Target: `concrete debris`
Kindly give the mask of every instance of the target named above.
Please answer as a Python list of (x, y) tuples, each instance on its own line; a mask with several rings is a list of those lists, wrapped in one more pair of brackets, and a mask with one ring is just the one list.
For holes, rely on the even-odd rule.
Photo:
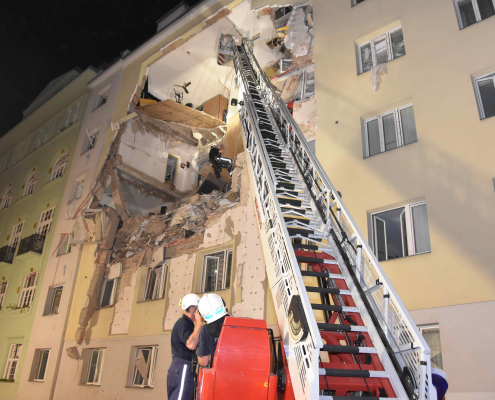
[(298, 125), (306, 139), (309, 141), (314, 140), (317, 126), (318, 118), (316, 110), (316, 100), (314, 96), (309, 99), (305, 101), (294, 103), (293, 110), (293, 115), (294, 119)]
[(303, 8), (297, 8), (292, 13), (288, 22), (288, 31), (284, 41), (286, 48), (290, 50), (295, 57), (307, 55), (311, 47), (311, 43), (313, 38), (312, 33), (312, 28), (310, 28), (306, 17), (307, 14)]
[(74, 360), (78, 360), (80, 359), (80, 355), (76, 346), (73, 346), (66, 349), (67, 355), (71, 358), (76, 359)]

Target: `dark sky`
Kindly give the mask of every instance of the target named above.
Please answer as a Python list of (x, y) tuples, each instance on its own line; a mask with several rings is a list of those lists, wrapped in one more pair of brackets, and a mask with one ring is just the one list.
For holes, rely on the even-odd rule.
[[(180, 0), (65, 0), (30, 0), (26, 1), (12, 0), (0, 0), (0, 137), (22, 120), (22, 113), (49, 82), (73, 68), (78, 67), (84, 70), (89, 66), (98, 67), (105, 63), (109, 63), (127, 49), (133, 50), (156, 32), (156, 21), (180, 2)], [(191, 5), (198, 3), (198, 0), (188, 0), (184, 2)]]

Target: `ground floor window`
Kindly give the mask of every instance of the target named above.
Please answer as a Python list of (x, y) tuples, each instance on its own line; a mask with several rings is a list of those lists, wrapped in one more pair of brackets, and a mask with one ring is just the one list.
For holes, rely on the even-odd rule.
[(91, 385), (101, 385), (101, 373), (103, 365), (105, 354), (105, 349), (91, 349), (89, 359), (89, 363), (88, 367), (86, 384)]
[(156, 363), (157, 354), (158, 350), (158, 346), (147, 346), (143, 347), (138, 347), (136, 353), (136, 357), (134, 361), (134, 368), (132, 382), (132, 386), (145, 387), (153, 387), (154, 382), (153, 382)]
[(441, 347), (440, 331), (438, 323), (433, 325), (418, 326), (422, 334), (431, 351), (430, 355), (431, 359), (431, 368), (438, 368), (443, 370), (442, 352)]
[(49, 350), (37, 350), (37, 357), (34, 358), (37, 359), (36, 372), (35, 376), (34, 381), (44, 381), (45, 374), (49, 355)]
[(16, 372), (18, 364), (20, 359), (22, 348), (22, 344), (11, 344), (9, 350), (6, 366), (4, 372), (3, 379), (8, 380), (15, 380)]
[(204, 256), (203, 263), (202, 285), (201, 292), (207, 292), (221, 290), (230, 288), (231, 272), (232, 269), (233, 253), (232, 249), (209, 254)]
[(427, 211), (425, 202), (419, 202), (377, 213), (372, 215), (372, 226), (373, 246), (375, 254), (379, 261), (383, 261), (405, 257), (418, 254), (430, 252), (431, 250)]

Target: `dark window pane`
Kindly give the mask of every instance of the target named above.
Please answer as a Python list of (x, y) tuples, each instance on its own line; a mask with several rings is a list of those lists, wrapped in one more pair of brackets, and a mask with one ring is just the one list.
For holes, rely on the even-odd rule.
[(62, 288), (56, 288), (54, 294), (53, 304), (52, 309), (52, 314), (57, 314), (59, 309), (60, 302), (62, 293)]
[(458, 5), (461, 18), (462, 26), (463, 28), (471, 25), (477, 22), (474, 9), (471, 0), (462, 0), (458, 2)]
[(407, 235), (406, 220), (405, 211), (403, 211), (401, 215), (401, 221), (402, 235), (402, 239), (404, 251), (404, 256), (408, 256), (408, 248)]
[(365, 72), (371, 69), (373, 65), (371, 49), (371, 44), (369, 43), (360, 48), (361, 54), (362, 72)]
[(495, 9), (492, 0), (477, 0), (480, 13), (481, 17), (482, 20), (492, 16), (495, 14)]
[(91, 383), (93, 383), (98, 379), (95, 379), (95, 374), (97, 366), (98, 360), (98, 351), (96, 351), (98, 350), (92, 351), (91, 355), (90, 366), (88, 375), (88, 379), (87, 381)]
[(376, 236), (375, 241), (376, 239), (376, 246), (377, 256), (379, 261), (387, 260), (386, 247), (386, 226), (384, 221), (375, 217)]
[(369, 152), (369, 156), (372, 156), (381, 152), (379, 132), (378, 119), (367, 122), (368, 142)]
[(417, 134), (416, 130), (414, 113), (413, 106), (411, 106), (400, 110), (404, 143), (406, 145), (417, 141)]
[(44, 377), (47, 364), (48, 356), (49, 352), (47, 351), (42, 351), (40, 357), (40, 363), (37, 379), (42, 380), (44, 380)]
[(491, 79), (486, 79), (478, 81), (478, 85), (482, 103), (483, 111), (484, 109), (485, 118), (487, 118), (495, 116), (495, 88), (493, 78), (489, 78)]
[(381, 63), (386, 63), (388, 60), (387, 41), (385, 36), (383, 36), (378, 39), (374, 39), (374, 48), (376, 60), (376, 65), (383, 64)]
[(213, 258), (207, 257), (206, 263), (205, 274), (205, 284), (204, 291), (206, 292), (211, 291), (215, 291), (216, 289), (216, 285), (218, 270), (218, 260), (217, 258)]
[(366, 0), (355, 0), (355, 4), (359, 4), (363, 2), (364, 1)]
[(226, 276), (225, 289), (230, 288), (231, 273), (232, 265), (233, 253), (231, 252), (229, 252), (227, 258), (227, 267)]
[(101, 306), (105, 307), (106, 306), (110, 305), (111, 300), (111, 296), (114, 282), (114, 280), (107, 280), (104, 284), (102, 301), (101, 302)]
[(385, 145), (385, 151), (393, 149), (397, 147), (397, 138), (396, 133), (395, 118), (394, 114), (389, 114), (382, 117)]
[(393, 59), (406, 55), (402, 29), (399, 29), (399, 30), (392, 32), (390, 36), (391, 36), (392, 49), (393, 53)]
[[(375, 222), (381, 220), (383, 221), (381, 225), (385, 227), (386, 234), (382, 234), (386, 239), (387, 253), (387, 260), (404, 257), (403, 248), (403, 239), (401, 225), (402, 227), (401, 215), (404, 210), (403, 206), (402, 208), (391, 210), (375, 215)], [(384, 252), (385, 254), (385, 250), (377, 249)], [(378, 230), (378, 224), (377, 226), (377, 232)]]

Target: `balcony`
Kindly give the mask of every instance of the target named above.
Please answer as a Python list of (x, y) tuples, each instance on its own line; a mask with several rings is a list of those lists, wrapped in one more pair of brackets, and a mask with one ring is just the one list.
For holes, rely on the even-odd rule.
[(2, 264), (1, 263), (5, 263), (12, 264), (15, 252), (15, 248), (10, 246), (5, 246), (1, 248), (0, 247), (0, 265)]
[(38, 258), (42, 254), (45, 237), (39, 234), (34, 234), (25, 238), (21, 239), (17, 255), (17, 258), (24, 260), (29, 260), (34, 258)]

